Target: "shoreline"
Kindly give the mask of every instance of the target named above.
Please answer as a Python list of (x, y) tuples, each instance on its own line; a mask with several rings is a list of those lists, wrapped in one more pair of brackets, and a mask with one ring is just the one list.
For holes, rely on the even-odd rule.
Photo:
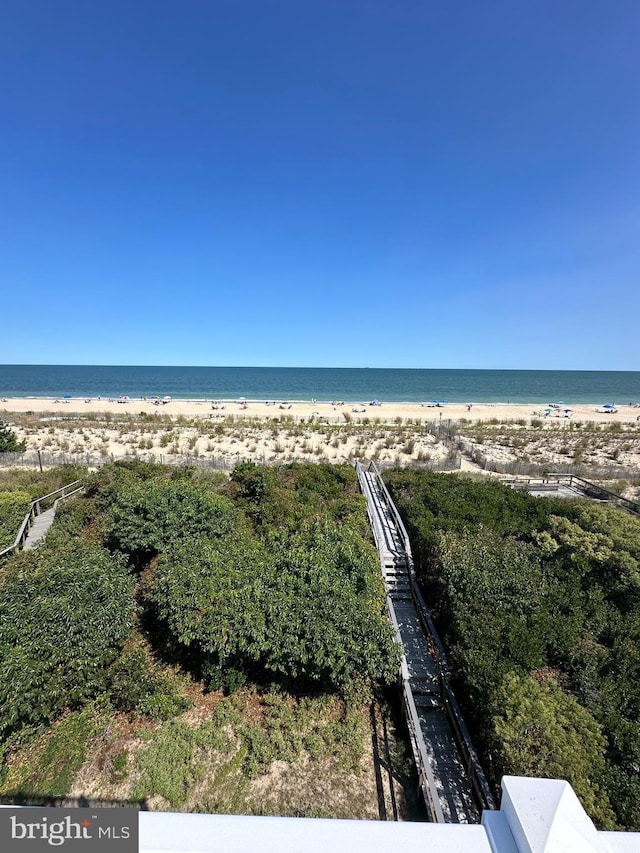
[[(57, 394), (5, 394), (0, 395), (0, 408), (2, 402), (41, 401), (82, 404), (87, 401), (96, 402), (118, 402), (125, 400), (131, 403), (161, 401), (168, 398), (171, 402), (197, 404), (218, 402), (237, 403), (244, 401), (257, 404), (272, 403), (322, 404), (329, 405), (338, 399), (345, 403), (370, 406), (377, 398), (356, 398), (344, 397), (331, 399), (318, 397), (272, 396), (263, 395), (248, 397), (244, 395), (226, 396), (182, 396), (153, 394), (135, 395)], [(421, 406), (426, 407), (442, 405), (446, 408), (471, 404), (475, 406), (523, 406), (544, 407), (556, 405), (564, 405), (564, 400), (550, 401), (547, 397), (538, 400), (526, 399), (475, 399), (471, 396), (460, 400), (440, 398), (431, 400), (426, 398), (397, 400), (380, 398), (376, 401), (387, 406)], [(611, 403), (620, 409), (640, 407), (640, 400), (620, 402), (608, 399), (603, 402), (598, 398), (593, 400), (568, 400), (567, 405), (574, 407), (591, 407), (595, 408)]]
[(381, 401), (373, 406), (371, 402), (280, 399), (245, 399), (117, 398), (68, 398), (31, 396), (0, 399), (0, 411), (9, 414), (74, 414), (82, 416), (91, 413), (145, 415), (157, 414), (208, 419), (229, 417), (258, 419), (264, 421), (283, 420), (289, 417), (295, 420), (322, 421), (330, 423), (397, 422), (399, 417), (403, 422), (454, 421), (482, 422), (497, 419), (501, 421), (538, 419), (555, 423), (582, 422), (632, 424), (640, 423), (640, 403), (619, 405), (611, 412), (593, 404), (562, 405), (527, 402), (482, 402), (454, 403)]

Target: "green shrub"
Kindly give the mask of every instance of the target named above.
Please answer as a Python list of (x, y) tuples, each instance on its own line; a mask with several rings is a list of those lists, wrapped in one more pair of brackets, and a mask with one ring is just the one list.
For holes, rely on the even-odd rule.
[(154, 664), (145, 648), (140, 643), (135, 643), (124, 650), (108, 671), (108, 690), (114, 709), (126, 712), (137, 712), (153, 719), (166, 720), (186, 710), (190, 705), (190, 701), (183, 693), (174, 675)]
[(290, 680), (299, 678), (329, 686), (345, 685), (358, 675), (390, 681), (396, 676), (398, 659), (391, 631), (382, 609), (384, 595), (375, 552), (354, 533), (327, 521), (309, 523), (293, 534), (284, 529), (272, 535), (266, 549), (246, 531), (215, 541), (199, 539), (177, 543), (159, 558), (154, 572), (144, 581), (143, 596), (148, 605), (153, 606), (178, 642), (201, 653), (210, 687), (234, 688), (241, 676), (235, 671), (257, 665)]
[(245, 684), (247, 680), (247, 674), (242, 670), (241, 665), (235, 666), (231, 663), (227, 661), (224, 666), (217, 657), (206, 658), (203, 664), (202, 671), (205, 687), (207, 691), (214, 691), (221, 690), (227, 695), (233, 693)]
[(116, 656), (133, 623), (134, 607), (132, 582), (125, 569), (104, 550), (77, 543), (55, 551), (45, 548), (22, 553), (7, 565), (0, 585), (0, 739), (23, 725), (52, 721), (66, 708), (77, 708), (104, 689), (106, 668)]
[(615, 825), (615, 819), (607, 795), (600, 788), (597, 781), (604, 771), (606, 742), (599, 725), (590, 713), (572, 697), (563, 692), (553, 679), (547, 678), (540, 682), (532, 678), (509, 673), (505, 677), (495, 699), (501, 710), (493, 720), (496, 742), (497, 760), (501, 774), (565, 779), (570, 782), (585, 808), (601, 827), (612, 829)]
[(107, 545), (112, 550), (118, 550), (127, 554), (134, 565), (141, 566), (172, 543), (195, 536), (218, 538), (232, 534), (239, 521), (238, 511), (229, 500), (195, 484), (190, 479), (170, 478), (172, 479), (152, 479), (146, 482), (134, 482), (119, 489), (109, 509), (109, 518), (107, 524)]
[(18, 440), (18, 439), (15, 433), (7, 423), (0, 421), (0, 453), (9, 452), (24, 452), (27, 446), (25, 440)]
[(26, 515), (29, 511), (31, 503), (31, 497), (28, 493), (21, 491), (13, 492), (0, 492), (0, 550), (13, 545), (21, 525)]
[(543, 604), (549, 596), (548, 585), (536, 547), (510, 537), (504, 538), (485, 528), (480, 527), (474, 530), (441, 532), (437, 545), (443, 600), (445, 604), (446, 633), (454, 642), (452, 655), (454, 666), (465, 672), (467, 698), (470, 705), (479, 710), (487, 706), (504, 673), (516, 667), (529, 671), (544, 664), (551, 629)]

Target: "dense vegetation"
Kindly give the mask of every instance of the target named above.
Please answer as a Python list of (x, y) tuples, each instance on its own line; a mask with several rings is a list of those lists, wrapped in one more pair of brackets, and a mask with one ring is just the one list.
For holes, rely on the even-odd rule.
[[(250, 778), (276, 758), (290, 759), (295, 751), (334, 756), (352, 772), (363, 750), (367, 703), (373, 685), (394, 681), (399, 656), (383, 610), (384, 594), (375, 550), (369, 542), (365, 508), (353, 469), (345, 467), (289, 465), (275, 471), (243, 462), (229, 479), (221, 475), (133, 462), (106, 466), (85, 478), (85, 495), (61, 504), (43, 547), (10, 558), (0, 579), (0, 748), (4, 753), (0, 792), (33, 791), (37, 779), (55, 793), (66, 793), (71, 779), (62, 784), (45, 772), (42, 760), (30, 775), (20, 768), (24, 756), (72, 750), (58, 730), (73, 732), (77, 749), (56, 763), (76, 767), (103, 720), (116, 713), (156, 726), (150, 745), (139, 753), (135, 797), (163, 796), (175, 807), (190, 807), (184, 781), (217, 749), (235, 763), (232, 770)], [(182, 781), (155, 782), (153, 755), (171, 742)], [(179, 716), (190, 706), (216, 694), (214, 720), (195, 730)], [(212, 794), (205, 807), (244, 808)], [(251, 685), (234, 704), (219, 704), (245, 684)], [(115, 756), (112, 776), (116, 779), (129, 760)], [(296, 719), (305, 725), (296, 734)]]
[(41, 472), (36, 469), (24, 468), (17, 469), (13, 468), (0, 468), (0, 491), (7, 492), (22, 491), (29, 494), (31, 500), (48, 494), (63, 486), (82, 478), (86, 476), (87, 472), (84, 466), (72, 464), (65, 464)]
[(26, 515), (29, 511), (31, 503), (31, 497), (27, 492), (15, 491), (13, 492), (0, 492), (0, 550), (13, 545), (21, 525)]
[(278, 676), (330, 688), (343, 687), (358, 677), (390, 681), (395, 675), (396, 654), (383, 609), (383, 589), (373, 549), (364, 539), (364, 507), (351, 469), (289, 465), (279, 473), (245, 462), (235, 470), (231, 483), (218, 492), (186, 471), (160, 472), (154, 466), (102, 470), (90, 490), (103, 511), (104, 541), (111, 552), (123, 555), (132, 571), (144, 570), (140, 584), (140, 598), (147, 618), (162, 630), (190, 664), (209, 681), (211, 688), (231, 688), (248, 677)]
[(26, 449), (26, 441), (18, 439), (15, 433), (7, 423), (0, 421), (0, 452), (24, 452)]
[(448, 650), (459, 696), (494, 784), (506, 773), (567, 778), (598, 825), (640, 829), (640, 521), (618, 509), (585, 502), (535, 498), (492, 482), (421, 472), (393, 471), (385, 477), (410, 533), (420, 580)]
[(74, 543), (64, 548), (23, 552), (6, 568), (0, 591), (0, 737), (5, 737), (20, 726), (51, 721), (67, 708), (79, 707), (106, 687), (108, 669), (132, 627), (134, 607), (132, 581), (124, 566), (102, 549)]

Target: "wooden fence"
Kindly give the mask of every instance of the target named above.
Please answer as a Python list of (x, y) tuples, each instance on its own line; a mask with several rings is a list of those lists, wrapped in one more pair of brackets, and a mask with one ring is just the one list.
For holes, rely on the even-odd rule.
[[(238, 453), (231, 456), (215, 455), (200, 456), (144, 453), (118, 456), (111, 454), (106, 456), (93, 454), (35, 451), (28, 451), (24, 453), (0, 453), (0, 467), (52, 468), (62, 464), (80, 465), (95, 469), (112, 462), (137, 460), (181, 467), (187, 466), (213, 470), (232, 471), (239, 462), (252, 461), (258, 464), (276, 466), (293, 462), (304, 464), (352, 464), (352, 459), (338, 460), (333, 458), (318, 456), (312, 458), (282, 455), (277, 458), (267, 458), (261, 455), (255, 456)], [(460, 469), (461, 459), (459, 454), (450, 458), (422, 461), (414, 460), (377, 462), (379, 468), (407, 467), (433, 471), (451, 471)]]

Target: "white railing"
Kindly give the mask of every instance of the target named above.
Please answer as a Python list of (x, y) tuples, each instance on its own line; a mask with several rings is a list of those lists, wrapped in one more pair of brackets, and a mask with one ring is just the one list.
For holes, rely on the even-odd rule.
[(139, 853), (299, 853), (392, 853), (396, 851), (446, 853), (535, 853), (558, 851), (565, 853), (637, 853), (640, 849), (640, 833), (598, 832), (567, 781), (504, 776), (502, 783), (502, 801), (500, 810), (484, 811), (480, 824), (448, 824), (343, 820), (140, 812)]

